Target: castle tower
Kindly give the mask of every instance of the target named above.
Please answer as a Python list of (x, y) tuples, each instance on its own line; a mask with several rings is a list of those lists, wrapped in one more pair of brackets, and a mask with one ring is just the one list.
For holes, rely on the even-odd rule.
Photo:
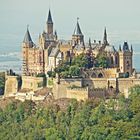
[(104, 46), (108, 45), (107, 34), (106, 27), (105, 27), (103, 40), (103, 45), (106, 45)]
[(28, 73), (28, 59), (29, 55), (28, 57), (29, 51), (29, 49), (33, 47), (34, 44), (31, 37), (28, 27), (27, 26), (27, 30), (22, 44), (22, 50), (23, 62), (22, 69), (23, 73), (22, 71), (23, 75), (27, 75)]
[(75, 44), (79, 44), (84, 43), (84, 34), (83, 36), (79, 23), (78, 19), (79, 21), (79, 18), (77, 18), (77, 22), (74, 32), (72, 36), (72, 40), (74, 43)]
[(49, 10), (47, 22), (47, 33), (49, 34), (53, 34), (53, 24), (50, 8)]
[(125, 73), (126, 75), (126, 77), (128, 77), (132, 75), (133, 64), (132, 61), (133, 54), (133, 50), (132, 45), (130, 50), (127, 42), (124, 42), (124, 44), (121, 50), (121, 45), (119, 48), (119, 65), (120, 71), (121, 73)]

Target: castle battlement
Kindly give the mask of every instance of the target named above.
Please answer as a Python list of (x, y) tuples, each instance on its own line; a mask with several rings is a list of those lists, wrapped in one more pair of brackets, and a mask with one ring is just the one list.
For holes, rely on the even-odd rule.
[(78, 87), (73, 87), (75, 88), (71, 87), (67, 87), (67, 90), (80, 91), (88, 91), (88, 87), (84, 88)]

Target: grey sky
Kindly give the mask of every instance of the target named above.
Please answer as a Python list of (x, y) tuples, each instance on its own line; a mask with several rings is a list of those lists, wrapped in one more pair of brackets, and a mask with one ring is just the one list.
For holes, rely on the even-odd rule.
[(140, 0), (0, 0), (0, 37), (2, 34), (9, 35), (14, 34), (20, 36), (22, 40), (26, 29), (26, 25), (29, 24), (32, 35), (34, 39), (37, 38), (38, 34), (42, 32), (45, 27), (45, 24), (47, 17), (49, 7), (51, 8), (53, 19), (55, 25), (54, 25), (58, 32), (58, 35), (62, 38), (70, 39), (71, 35), (73, 32), (77, 17), (81, 18), (80, 19), (80, 24), (83, 32), (86, 36), (87, 40), (89, 36), (93, 39), (102, 39), (102, 35), (105, 25), (109, 34), (109, 39), (113, 42), (120, 40), (139, 41), (140, 37)]

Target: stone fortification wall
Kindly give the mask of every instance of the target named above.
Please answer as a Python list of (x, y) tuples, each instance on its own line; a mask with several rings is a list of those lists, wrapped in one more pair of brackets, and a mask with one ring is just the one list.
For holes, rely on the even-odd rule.
[(29, 76), (22, 76), (22, 89), (30, 89), (34, 91), (39, 89), (43, 87), (43, 77), (39, 77)]
[(74, 98), (78, 100), (78, 101), (83, 100), (85, 100), (89, 98), (89, 92), (88, 87), (86, 88), (68, 88), (66, 89), (67, 93), (67, 98)]
[(54, 79), (54, 84), (52, 85), (54, 85), (52, 90), (54, 97), (54, 98), (58, 99), (59, 98), (67, 98), (67, 88), (73, 86), (82, 87), (82, 79), (78, 78), (74, 78), (70, 79), (60, 79), (60, 81), (58, 84), (57, 81), (58, 80)]
[[(129, 89), (130, 88), (136, 85), (140, 85), (140, 79), (128, 78), (89, 78), (79, 79), (79, 81), (76, 77), (75, 79), (60, 79), (60, 83), (59, 84), (55, 83), (53, 89), (54, 96), (56, 99), (61, 98), (75, 98), (78, 100), (82, 100), (86, 98), (90, 98), (95, 97), (104, 98), (108, 93), (108, 89), (109, 91), (111, 90), (114, 92), (119, 92), (123, 93), (126, 97), (128, 97), (128, 93)], [(69, 87), (73, 86), (73, 85), (81, 88), (71, 89), (67, 87)], [(81, 89), (83, 87), (88, 87), (88, 92)]]
[(106, 89), (92, 89), (94, 90), (90, 90), (89, 93), (89, 98), (95, 98), (93, 97), (100, 98), (105, 98), (107, 92)]
[(10, 96), (12, 94), (17, 92), (18, 90), (18, 76), (8, 76), (6, 75), (5, 79), (6, 79), (5, 83), (5, 87), (4, 96)]

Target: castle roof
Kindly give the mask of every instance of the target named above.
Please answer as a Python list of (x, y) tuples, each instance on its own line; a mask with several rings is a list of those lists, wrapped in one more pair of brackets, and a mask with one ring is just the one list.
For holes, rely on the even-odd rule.
[(83, 35), (79, 24), (78, 19), (77, 22), (73, 35)]
[(51, 13), (50, 8), (49, 10), (47, 23), (52, 24), (53, 24)]
[(124, 42), (123, 49), (123, 51), (129, 51), (129, 47), (127, 42)]
[(81, 49), (85, 47), (83, 43), (79, 43), (81, 44), (77, 44), (75, 47), (75, 48), (77, 51), (81, 51)]
[(59, 52), (59, 48), (57, 47), (56, 47), (52, 49), (50, 54), (49, 57), (56, 57), (57, 56)]
[(106, 52), (111, 53), (115, 53), (116, 51), (115, 47), (111, 45), (107, 45), (105, 49)]
[(33, 43), (30, 33), (28, 27), (23, 41), (25, 43), (29, 43), (27, 44)]
[(107, 37), (107, 33), (106, 28), (105, 26), (104, 32), (103, 43), (104, 45), (108, 45)]

